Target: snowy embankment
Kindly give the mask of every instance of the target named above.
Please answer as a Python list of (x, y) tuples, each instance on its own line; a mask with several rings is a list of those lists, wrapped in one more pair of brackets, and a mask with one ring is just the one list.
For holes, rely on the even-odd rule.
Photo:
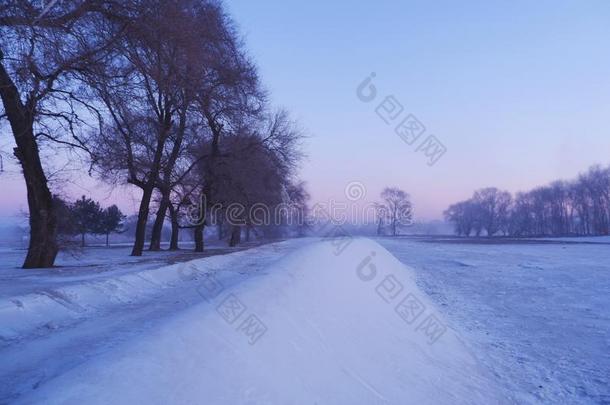
[[(167, 266), (158, 261), (148, 261), (126, 258), (107, 249), (93, 255), (94, 263), (105, 262), (105, 268), (100, 269), (86, 261), (79, 269), (72, 260), (72, 267), (46, 270), (1, 269), (5, 273), (18, 273), (24, 280), (10, 274), (2, 281), (7, 284), (0, 296), (0, 342), (9, 342), (33, 335), (41, 335), (51, 330), (67, 327), (97, 316), (115, 308), (120, 308), (126, 305), (153, 299), (167, 289), (188, 286), (191, 278), (187, 265), (183, 263)], [(225, 255), (205, 259), (212, 268), (221, 268), (226, 261)], [(11, 290), (18, 290), (18, 295), (10, 294)], [(101, 254), (107, 254), (104, 260), (97, 256)]]
[(99, 312), (115, 305), (119, 306), (127, 303), (152, 297), (161, 289), (171, 286), (180, 281), (179, 277), (180, 273), (163, 268), (158, 268), (124, 275), (114, 278), (108, 278), (76, 284), (62, 286), (58, 288), (46, 288), (29, 294), (4, 298), (0, 299), (0, 339), (9, 341), (40, 332), (45, 329), (56, 329), (95, 315)]
[(129, 276), (134, 289), (124, 289), (118, 280), (113, 287), (89, 286), (74, 293), (82, 297), (81, 302), (97, 302), (98, 289), (114, 289), (116, 300), (120, 301), (145, 292), (148, 287), (180, 280), (195, 281), (201, 302), (169, 317), (150, 332), (136, 335), (116, 346), (42, 383), (35, 390), (17, 399), (21, 403), (109, 403), (304, 404), (387, 404), (499, 403), (496, 390), (467, 347), (447, 324), (428, 297), (416, 287), (413, 273), (378, 244), (369, 240), (357, 239), (344, 247), (332, 242), (312, 243), (268, 266), (259, 275), (229, 286), (210, 271), (212, 258)]

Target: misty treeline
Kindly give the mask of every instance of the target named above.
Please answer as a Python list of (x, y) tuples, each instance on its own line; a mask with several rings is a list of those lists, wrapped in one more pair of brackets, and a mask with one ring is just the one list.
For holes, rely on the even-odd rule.
[(398, 236), (401, 228), (407, 227), (412, 225), (413, 217), (413, 208), (409, 194), (403, 190), (396, 187), (385, 187), (380, 194), (381, 202), (375, 203), (375, 207), (377, 222), (377, 235), (383, 235), (388, 234), (392, 236)]
[[(0, 121), (7, 121), (15, 141), (14, 154), (22, 169), (28, 196), (30, 239), (24, 268), (52, 267), (58, 251), (58, 204), (51, 189), (40, 153), (48, 148), (62, 148), (71, 153), (83, 153), (90, 167), (89, 172), (112, 185), (130, 185), (140, 190), (140, 199), (132, 255), (140, 256), (145, 248), (147, 223), (153, 220), (149, 249), (159, 251), (164, 221), (168, 218), (172, 229), (170, 249), (178, 249), (179, 231), (187, 229), (193, 232), (196, 251), (204, 249), (204, 230), (213, 216), (221, 232), (226, 211), (236, 204), (247, 208), (259, 203), (271, 207), (289, 202), (295, 211), (284, 211), (284, 217), (304, 215), (308, 194), (295, 176), (295, 169), (300, 159), (299, 146), (301, 131), (286, 111), (272, 108), (254, 65), (221, 1), (211, 0), (61, 0), (47, 3), (31, 0), (5, 0), (0, 3)], [(242, 230), (258, 232), (246, 209), (232, 209), (228, 243), (235, 245), (240, 242)], [(193, 221), (192, 206), (200, 206), (200, 215)]]
[(496, 188), (488, 188), (477, 191), (471, 199), (452, 205), (445, 213), (446, 219), (454, 224), (456, 233), (463, 236), (500, 235), (516, 237), (541, 236), (593, 236), (608, 235), (610, 231), (610, 167), (593, 166), (588, 171), (572, 181), (556, 181), (547, 186), (539, 187), (528, 192), (519, 193), (513, 197), (509, 192), (501, 191)]

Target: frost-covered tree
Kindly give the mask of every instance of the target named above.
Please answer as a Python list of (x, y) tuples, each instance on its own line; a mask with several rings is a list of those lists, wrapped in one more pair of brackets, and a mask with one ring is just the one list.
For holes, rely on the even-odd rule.
[(508, 192), (499, 190), (493, 187), (483, 189), (476, 192), (473, 198), (473, 201), (479, 212), (479, 218), (483, 227), (486, 231), (488, 236), (494, 236), (499, 232), (503, 224), (508, 221), (509, 211), (512, 200), (512, 195)]
[(455, 232), (460, 236), (470, 236), (473, 230), (478, 237), (481, 232), (481, 228), (480, 221), (478, 217), (479, 212), (478, 207), (473, 201), (469, 200), (452, 205), (444, 213), (446, 220), (454, 224)]
[(413, 210), (409, 194), (399, 188), (393, 187), (387, 187), (382, 191), (381, 196), (383, 201), (381, 204), (386, 208), (382, 211), (385, 211), (392, 236), (397, 236), (401, 227), (407, 226), (411, 225), (413, 217)]
[(610, 168), (594, 166), (573, 181), (556, 181), (547, 186), (536, 187), (532, 191), (517, 193), (513, 201), (509, 193), (500, 191), (494, 187), (477, 191), (472, 199), (451, 206), (445, 213), (446, 219), (455, 225), (456, 233), (468, 235), (468, 229), (474, 229), (477, 235), (484, 229), (490, 237), (500, 233), (516, 237), (540, 236), (593, 235), (610, 235)]

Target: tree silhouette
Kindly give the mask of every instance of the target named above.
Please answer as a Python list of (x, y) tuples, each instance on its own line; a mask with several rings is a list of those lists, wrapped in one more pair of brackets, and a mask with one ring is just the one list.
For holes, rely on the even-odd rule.
[(85, 235), (88, 233), (97, 233), (99, 228), (100, 220), (102, 215), (102, 211), (98, 203), (89, 198), (83, 196), (72, 205), (71, 210), (72, 215), (76, 232), (81, 235), (81, 246), (85, 247)]
[(101, 212), (99, 223), (97, 224), (97, 228), (96, 233), (102, 234), (106, 236), (106, 246), (109, 246), (109, 234), (114, 232), (117, 233), (121, 232), (123, 228), (123, 222), (126, 217), (120, 210), (116, 205), (112, 205)]

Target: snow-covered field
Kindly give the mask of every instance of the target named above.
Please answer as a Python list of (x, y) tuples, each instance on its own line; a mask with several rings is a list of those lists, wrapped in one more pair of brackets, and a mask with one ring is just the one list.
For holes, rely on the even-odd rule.
[(120, 249), (100, 249), (81, 258), (82, 267), (66, 257), (62, 273), (38, 272), (28, 273), (8, 264), (0, 269), (0, 403), (374, 404), (609, 403), (610, 347), (610, 245), (602, 244), (551, 243), (481, 244), (457, 240), (395, 239), (342, 239), (322, 241), (310, 238), (282, 242), (176, 264), (190, 257), (167, 257), (166, 251), (135, 262)]
[(506, 394), (513, 391), (518, 403), (579, 404), (610, 404), (610, 249), (609, 238), (597, 238), (572, 238), (531, 241), (491, 244), (455, 239), (444, 242), (402, 239), (380, 239), (380, 243), (399, 259), (414, 268), (420, 287), (437, 303), (448, 320), (473, 347), (478, 357), (493, 373)]

